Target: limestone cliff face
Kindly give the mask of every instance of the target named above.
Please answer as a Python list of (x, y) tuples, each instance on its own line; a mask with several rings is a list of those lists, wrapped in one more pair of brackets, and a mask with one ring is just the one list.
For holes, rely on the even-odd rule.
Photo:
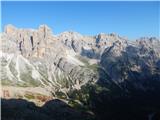
[[(27, 57), (34, 56), (36, 53), (36, 57), (41, 57), (43, 56), (48, 45), (49, 45), (48, 42), (52, 40), (52, 33), (50, 29), (45, 25), (41, 25), (38, 30), (28, 29), (18, 29), (11, 25), (9, 25), (5, 27), (5, 31), (3, 35), (4, 38), (1, 40), (5, 40), (1, 42), (4, 44), (6, 44), (10, 41), (15, 43), (17, 45), (13, 48), (8, 45), (7, 47), (7, 44), (3, 50), (4, 52), (8, 52), (13, 51), (17, 53), (17, 52), (22, 54), (23, 56)], [(5, 41), (6, 40), (8, 41)]]
[[(4, 32), (2, 35), (2, 45), (4, 45), (3, 50), (3, 52), (7, 52), (7, 53), (11, 52), (20, 53), (24, 56), (27, 57), (43, 57), (48, 49), (54, 49), (55, 46), (62, 50), (62, 52), (68, 50), (71, 54), (75, 55), (76, 54), (84, 56), (91, 58), (99, 59), (105, 48), (112, 46), (112, 44), (116, 41), (121, 41), (125, 42), (127, 40), (115, 34), (106, 34), (102, 33), (96, 36), (84, 36), (78, 33), (74, 32), (64, 32), (58, 35), (54, 35), (49, 27), (45, 25), (41, 25), (37, 30), (33, 29), (19, 29), (11, 25), (7, 25), (5, 28)], [(8, 45), (5, 44), (15, 44), (12, 48)]]

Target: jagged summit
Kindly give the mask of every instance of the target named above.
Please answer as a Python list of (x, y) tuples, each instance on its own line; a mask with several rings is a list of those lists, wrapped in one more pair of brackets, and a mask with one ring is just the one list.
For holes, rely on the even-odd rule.
[[(4, 38), (9, 40), (5, 42), (14, 42), (14, 44), (17, 44), (11, 49), (6, 47), (8, 52), (11, 50), (11, 51), (15, 51), (15, 53), (20, 53), (24, 56), (30, 57), (31, 56), (40, 56), (40, 57), (44, 56), (46, 49), (51, 48), (55, 49), (54, 48), (53, 46), (56, 45), (56, 47), (68, 50), (73, 52), (70, 52), (76, 54), (80, 54), (82, 55), (90, 58), (94, 58), (99, 59), (103, 51), (106, 47), (107, 46), (111, 46), (114, 41), (119, 40), (123, 41), (123, 39), (119, 37), (115, 34), (106, 34), (102, 33), (96, 36), (90, 37), (92, 36), (84, 36), (76, 32), (69, 32), (67, 31), (62, 33), (57, 36), (53, 35), (52, 30), (46, 25), (40, 25), (38, 29), (19, 29), (15, 27), (12, 25), (7, 25), (5, 28), (4, 32), (7, 34), (2, 36), (7, 38)], [(6, 50), (4, 47), (4, 51)]]
[(5, 26), (4, 31), (5, 33), (10, 34), (14, 32), (17, 28), (14, 26), (10, 24), (9, 24)]
[[(4, 27), (4, 32), (7, 33), (7, 31), (13, 30), (14, 31), (20, 29), (18, 30), (23, 30), (21, 29), (26, 30), (37, 30), (37, 29), (27, 28), (18, 28), (15, 26), (11, 24), (9, 24)], [(41, 24), (43, 25), (39, 25), (38, 29), (46, 29), (50, 29), (50, 31), (52, 31), (51, 28), (50, 28), (45, 24)]]

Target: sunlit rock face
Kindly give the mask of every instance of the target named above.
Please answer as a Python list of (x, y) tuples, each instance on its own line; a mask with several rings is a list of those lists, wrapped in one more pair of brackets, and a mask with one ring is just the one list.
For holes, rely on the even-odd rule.
[[(5, 40), (7, 41), (2, 41), (6, 46), (5, 47), (3, 51), (10, 52), (12, 50), (14, 50), (14, 52), (20, 52), (23, 56), (27, 57), (32, 56), (34, 56), (35, 53), (37, 56), (38, 57), (43, 55), (48, 44), (47, 42), (51, 41), (52, 39), (52, 33), (50, 29), (46, 25), (42, 25), (37, 29), (39, 30), (27, 29), (18, 29), (15, 27), (11, 25), (7, 25), (5, 28), (5, 32), (4, 32), (2, 37), (5, 37), (1, 40)], [(7, 46), (6, 44), (10, 41), (11, 41), (15, 43), (17, 45), (13, 48), (9, 45)]]

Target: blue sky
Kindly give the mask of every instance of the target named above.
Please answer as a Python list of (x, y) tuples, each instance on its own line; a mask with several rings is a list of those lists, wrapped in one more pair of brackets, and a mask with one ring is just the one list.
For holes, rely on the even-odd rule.
[(61, 2), (33, 2), (34, 1), (26, 2), (6, 2), (2, 1), (2, 30), (6, 24), (12, 24), (19, 28), (37, 28), (41, 24), (46, 24), (52, 28), (54, 34), (57, 34), (61, 32), (68, 31), (76, 31), (82, 34), (87, 35), (95, 35), (99, 33), (110, 33), (114, 32), (122, 36), (126, 36), (131, 39), (134, 39), (139, 37), (148, 36), (154, 36), (159, 37), (159, 12), (160, 2), (109, 2), (105, 1), (101, 2)]

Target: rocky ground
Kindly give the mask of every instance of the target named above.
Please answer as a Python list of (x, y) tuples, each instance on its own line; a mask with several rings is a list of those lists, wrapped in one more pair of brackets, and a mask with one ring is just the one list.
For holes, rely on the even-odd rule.
[(6, 99), (23, 99), (27, 100), (31, 102), (33, 102), (38, 106), (42, 106), (46, 102), (50, 100), (54, 99), (56, 98), (53, 98), (52, 94), (44, 88), (40, 87), (22, 87), (6, 86), (2, 86), (1, 89), (1, 98)]

